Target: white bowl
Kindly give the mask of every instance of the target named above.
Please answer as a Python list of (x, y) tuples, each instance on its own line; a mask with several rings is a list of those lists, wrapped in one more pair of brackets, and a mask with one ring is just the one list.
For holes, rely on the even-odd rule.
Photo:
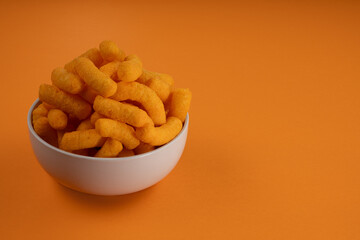
[(189, 116), (187, 115), (183, 128), (179, 134), (170, 142), (150, 152), (129, 157), (117, 158), (99, 158), (83, 156), (64, 151), (49, 144), (39, 137), (34, 130), (31, 121), (32, 111), (39, 103), (38, 98), (32, 105), (28, 113), (27, 121), (32, 147), (38, 161), (45, 171), (58, 182), (65, 186), (78, 191), (91, 194), (102, 195), (121, 195), (136, 192), (147, 188), (157, 183), (170, 173), (177, 163), (181, 156), (186, 143), (189, 121)]

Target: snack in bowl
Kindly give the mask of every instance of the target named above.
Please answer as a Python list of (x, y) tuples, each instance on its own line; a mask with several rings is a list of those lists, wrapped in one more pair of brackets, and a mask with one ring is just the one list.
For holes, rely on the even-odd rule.
[(67, 152), (93, 157), (110, 158), (135, 155), (150, 152), (166, 144), (176, 137), (180, 132), (189, 109), (192, 95), (189, 89), (174, 88), (174, 79), (167, 74), (144, 70), (142, 61), (135, 55), (126, 55), (114, 42), (106, 40), (100, 43), (99, 48), (92, 48), (61, 67), (54, 68), (51, 75), (51, 84), (41, 84), (39, 90), (39, 98), (41, 102), (32, 112), (32, 124), (36, 133), (48, 143)]

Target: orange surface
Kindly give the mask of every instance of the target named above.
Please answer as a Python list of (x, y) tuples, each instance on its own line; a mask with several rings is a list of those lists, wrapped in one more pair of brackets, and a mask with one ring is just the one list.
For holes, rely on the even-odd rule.
[[(0, 239), (266, 239), (360, 239), (360, 30), (360, 3), (355, 1), (339, 1), (291, 3), (281, 1), (248, 3), (222, 2), (182, 2), (126, 3), (103, 1), (76, 2), (58, 1), (0, 1), (1, 116), (0, 205)], [(89, 48), (96, 46), (104, 39), (113, 39), (128, 53), (137, 53), (144, 62), (144, 67), (173, 75), (178, 87), (188, 87), (193, 91), (188, 142), (184, 153), (175, 170), (157, 185), (139, 193), (115, 197), (101, 197), (82, 194), (60, 186), (49, 177), (36, 161), (29, 142), (26, 123), (27, 110), (37, 97), (38, 86), (44, 82), (50, 83), (50, 72)]]

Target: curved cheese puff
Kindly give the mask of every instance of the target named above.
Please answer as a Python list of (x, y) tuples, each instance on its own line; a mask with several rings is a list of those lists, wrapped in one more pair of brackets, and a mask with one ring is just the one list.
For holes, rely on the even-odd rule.
[(101, 95), (107, 97), (113, 95), (116, 91), (116, 87), (117, 89), (116, 83), (109, 77), (105, 74), (100, 71), (89, 59), (82, 57), (81, 57), (77, 59), (77, 60), (75, 68), (78, 74), (85, 82), (85, 83)]
[(125, 53), (119, 49), (117, 45), (113, 41), (107, 40), (103, 41), (102, 41), (99, 46), (100, 52), (101, 55), (104, 60), (109, 61), (115, 61), (113, 60), (123, 61), (125, 57)]
[(114, 139), (110, 138), (108, 138), (104, 144), (98, 152), (96, 153), (94, 157), (117, 157), (123, 148), (123, 145), (118, 141)]
[(95, 123), (98, 119), (102, 118), (106, 118), (107, 117), (97, 112), (94, 112), (90, 117), (91, 124), (95, 127)]
[[(141, 76), (137, 79), (137, 82), (144, 84), (156, 92), (156, 93), (162, 101), (163, 102), (165, 102), (168, 98), (172, 89), (173, 81), (170, 75), (153, 72), (145, 70), (143, 70), (143, 72)], [(168, 81), (164, 80), (165, 78), (161, 77), (165, 75), (169, 76), (172, 81), (172, 83), (168, 83)]]
[(73, 115), (79, 119), (82, 120), (88, 117), (91, 113), (92, 109), (91, 105), (81, 98), (75, 95), (69, 94), (57, 88), (57, 87), (46, 84), (41, 84), (39, 90), (39, 99), (50, 104), (59, 109), (65, 112)]
[(139, 128), (136, 129), (136, 134), (137, 138), (144, 142), (154, 146), (158, 146), (163, 145), (167, 143), (177, 136), (177, 134), (181, 131), (182, 127), (182, 123), (178, 118), (174, 117), (169, 117), (166, 123), (159, 127), (155, 127), (150, 125), (146, 125), (145, 127)]
[(77, 94), (81, 92), (84, 88), (85, 87), (85, 83), (76, 75), (64, 69), (65, 68), (58, 68), (54, 69), (51, 75), (51, 80), (53, 84), (54, 85), (60, 89), (64, 90), (66, 92), (73, 94)]
[(124, 59), (126, 60), (122, 62), (121, 62), (118, 67), (117, 74), (119, 80), (126, 82), (131, 82), (136, 80), (141, 76), (142, 72), (142, 63), (139, 58), (135, 55), (130, 55)]
[(87, 85), (85, 85), (84, 89), (79, 94), (80, 96), (88, 102), (92, 104), (93, 104), (94, 101), (96, 96), (99, 95), (97, 92)]
[(113, 61), (101, 66), (99, 70), (111, 78), (111, 79), (116, 80), (117, 80), (117, 71), (120, 64), (120, 62), (118, 61)]
[(51, 127), (48, 121), (48, 118), (46, 117), (41, 117), (39, 118), (33, 122), (33, 125), (35, 132), (47, 142), (52, 145), (57, 147), (58, 146), (57, 139), (56, 131), (52, 128)]
[(40, 104), (33, 110), (32, 115), (32, 122), (34, 125), (34, 121), (35, 121), (41, 117), (47, 117), (48, 111), (48, 110), (44, 104), (45, 103), (42, 103)]
[(91, 129), (87, 130), (76, 131), (70, 132), (66, 132), (63, 136), (60, 143), (60, 148), (67, 151), (79, 150), (81, 149), (97, 147), (101, 147), (104, 143), (106, 139), (101, 136), (95, 129)]
[(115, 139), (119, 141), (128, 149), (133, 149), (137, 147), (139, 145), (140, 141), (135, 137), (135, 133), (134, 129), (130, 126), (124, 123), (119, 122), (111, 119), (101, 118), (103, 119), (98, 119), (95, 124), (95, 129), (99, 132), (101, 136), (106, 137), (110, 137)]
[[(88, 58), (92, 63), (93, 61), (94, 65), (98, 67), (103, 61), (99, 49), (95, 48), (92, 48), (90, 49), (78, 57), (83, 57)], [(69, 72), (75, 73), (75, 67), (77, 58), (76, 58), (69, 62), (70, 63), (65, 64), (64, 68)]]
[(48, 119), (50, 126), (56, 130), (61, 130), (65, 129), (67, 125), (68, 119), (67, 115), (62, 111), (58, 109), (50, 109), (48, 113)]
[(135, 154), (133, 150), (125, 149), (123, 149), (118, 155), (118, 157), (125, 157), (134, 156)]
[(165, 82), (156, 78), (149, 80), (146, 85), (150, 88), (155, 91), (155, 92), (159, 97), (163, 103), (167, 100), (170, 94), (171, 90), (171, 86)]
[(163, 125), (166, 121), (166, 117), (165, 113), (164, 106), (161, 100), (153, 90), (146, 86), (137, 82), (129, 82), (131, 83), (123, 82), (119, 82), (117, 87), (117, 91), (111, 98), (116, 99), (114, 100), (121, 101), (130, 100), (135, 101), (141, 103), (144, 108), (150, 117), (153, 121), (155, 125)]
[(36, 119), (33, 124), (35, 126), (33, 126), (36, 133), (40, 136), (46, 136), (48, 132), (52, 129), (50, 125), (47, 117), (41, 117), (37, 119)]
[(143, 69), (142, 75), (137, 79), (137, 81), (143, 84), (147, 85), (147, 82), (151, 79), (158, 79), (166, 83), (172, 88), (174, 84), (174, 80), (173, 79), (170, 75), (163, 73), (159, 73), (150, 71)]
[(129, 124), (136, 127), (140, 127), (150, 123), (151, 125), (152, 121), (151, 119), (146, 112), (137, 107), (130, 104), (122, 103), (112, 99), (105, 98), (101, 96), (97, 96), (94, 102), (93, 109), (98, 113), (112, 119)]
[(174, 90), (171, 95), (169, 105), (169, 109), (168, 116), (171, 116), (179, 118), (183, 123), (189, 110), (191, 101), (192, 95), (191, 91), (188, 89), (183, 89), (179, 88)]
[(140, 154), (144, 153), (149, 152), (155, 149), (155, 147), (149, 144), (142, 142), (141, 141), (138, 147), (134, 149), (134, 151), (136, 154)]
[(91, 119), (89, 118), (85, 120), (84, 120), (80, 123), (76, 129), (77, 131), (84, 130), (93, 129), (94, 127), (95, 126), (91, 123)]
[(41, 103), (45, 106), (44, 107), (48, 109), (49, 110), (55, 108), (55, 107), (45, 102)]

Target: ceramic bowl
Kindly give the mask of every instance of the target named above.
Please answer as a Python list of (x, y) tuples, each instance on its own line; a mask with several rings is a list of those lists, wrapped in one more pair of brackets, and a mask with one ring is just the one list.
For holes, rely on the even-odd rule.
[(155, 184), (168, 175), (178, 162), (184, 149), (187, 137), (189, 122), (189, 115), (187, 115), (183, 128), (179, 134), (170, 142), (150, 152), (134, 156), (118, 158), (100, 158), (90, 157), (74, 154), (64, 151), (49, 144), (37, 135), (32, 126), (31, 119), (33, 109), (41, 102), (37, 99), (32, 105), (28, 113), (27, 121), (31, 144), (34, 152), (38, 161), (44, 170), (59, 183), (65, 186), (78, 191), (91, 194), (102, 195), (121, 195), (136, 192), (147, 188)]

